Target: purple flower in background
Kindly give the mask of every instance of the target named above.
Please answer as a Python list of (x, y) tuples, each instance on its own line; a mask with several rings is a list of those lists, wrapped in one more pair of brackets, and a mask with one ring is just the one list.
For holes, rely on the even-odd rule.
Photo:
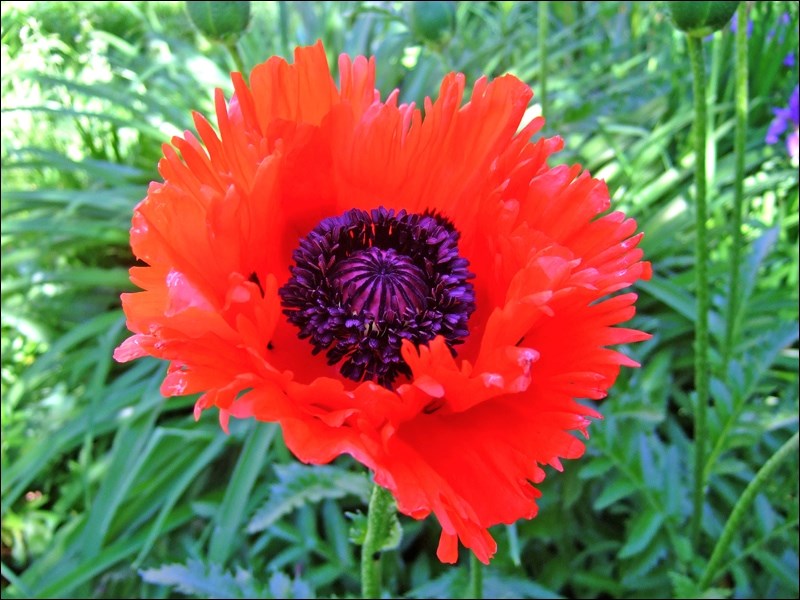
[[(796, 57), (794, 53), (790, 51), (784, 58), (782, 64), (789, 68), (795, 66), (796, 62)], [(789, 13), (782, 13), (779, 20), (782, 29), (791, 24), (791, 17)], [(729, 27), (731, 32), (736, 33), (738, 29), (738, 21), (735, 13), (730, 22)], [(753, 33), (754, 25), (754, 21), (748, 18), (746, 29), (746, 35), (749, 39)], [(766, 35), (766, 41), (770, 41), (775, 37), (776, 31), (773, 27)], [(784, 31), (782, 30), (778, 38), (778, 43), (783, 43), (784, 37)], [(709, 42), (713, 37), (713, 33), (704, 39)]]
[[(754, 24), (753, 19), (748, 19), (746, 29), (746, 35), (748, 38), (752, 35)], [(737, 17), (735, 13), (731, 20), (730, 25), (730, 30), (735, 33), (738, 29)]]
[(765, 140), (769, 144), (776, 144), (784, 133), (788, 131), (786, 138), (786, 146), (788, 154), (793, 162), (797, 160), (800, 153), (798, 131), (800, 120), (800, 86), (796, 86), (789, 100), (788, 108), (774, 108), (773, 112), (775, 116), (768, 129)]
[[(783, 27), (791, 24), (791, 16), (787, 13), (782, 13), (780, 19), (780, 23)], [(775, 30), (773, 27), (768, 33), (766, 38), (769, 42), (775, 35)], [(747, 36), (749, 36), (752, 31), (752, 20), (748, 24)], [(782, 43), (784, 38), (784, 32), (782, 27), (779, 38), (779, 42)], [(731, 29), (735, 31), (735, 24), (733, 24)]]
[[(790, 51), (784, 58), (782, 64), (787, 67), (791, 68), (795, 65), (796, 61), (794, 52)], [(791, 24), (791, 16), (787, 13), (783, 13), (780, 18), (780, 24), (783, 26), (787, 26)], [(778, 42), (782, 44), (785, 37), (785, 32), (782, 26), (780, 34), (778, 37)], [(775, 36), (775, 29), (771, 29), (767, 35), (767, 41), (772, 40)], [(749, 36), (752, 30), (752, 21), (748, 23), (748, 30), (747, 35)], [(732, 26), (732, 28), (735, 32), (735, 22)]]

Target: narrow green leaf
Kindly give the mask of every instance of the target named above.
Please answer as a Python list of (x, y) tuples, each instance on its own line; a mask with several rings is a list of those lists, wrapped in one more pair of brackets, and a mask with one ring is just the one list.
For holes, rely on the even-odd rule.
[(642, 551), (653, 539), (661, 528), (665, 518), (664, 514), (649, 508), (634, 517), (631, 523), (627, 537), (627, 541), (618, 553), (618, 557), (622, 559), (631, 557)]
[[(45, 574), (39, 574), (32, 582), (28, 575), (30, 571), (26, 572), (25, 582), (34, 592), (33, 597), (50, 598), (59, 598), (70, 597), (72, 590), (85, 583), (95, 576), (107, 570), (135, 553), (141, 546), (145, 538), (145, 532), (141, 532), (133, 536), (123, 538), (104, 548), (100, 554), (77, 561), (68, 557), (68, 569), (62, 570), (63, 574), (56, 575), (52, 569)], [(164, 535), (187, 523), (190, 519), (194, 518), (194, 514), (189, 507), (182, 507), (172, 512), (163, 528)]]
[(314, 597), (313, 589), (308, 583), (299, 577), (289, 578), (285, 573), (278, 571), (274, 571), (269, 579), (268, 586), (271, 597), (284, 599), (305, 599)]
[(103, 545), (109, 527), (117, 509), (124, 499), (138, 472), (153, 446), (151, 436), (160, 410), (156, 409), (124, 425), (115, 438), (107, 474), (100, 488), (92, 501), (92, 508), (89, 514), (80, 546), (82, 556), (88, 558), (97, 554)]
[(162, 506), (138, 555), (133, 563), (134, 568), (141, 564), (151, 550), (159, 535), (163, 534), (163, 526), (177, 501), (187, 488), (194, 480), (199, 472), (207, 466), (218, 454), (228, 440), (222, 436), (216, 436), (204, 450), (174, 482), (165, 498)]
[[(82, 442), (89, 423), (86, 419), (77, 419), (71, 421), (63, 428), (50, 434), (47, 444), (42, 444), (37, 438), (8, 469), (4, 470), (2, 481), (2, 510), (3, 514), (25, 489), (32, 482), (55, 456), (66, 454)], [(163, 378), (162, 366), (155, 361), (145, 360), (136, 365), (114, 382), (113, 386), (106, 393), (105, 402), (100, 404), (92, 425), (96, 435), (112, 431), (118, 427), (122, 411), (127, 405), (135, 402), (147, 390)], [(151, 396), (135, 406), (129, 418), (135, 419), (140, 414), (154, 411), (164, 400), (157, 396)]]
[(241, 534), (240, 527), (246, 517), (245, 508), (251, 495), (251, 491), (269, 456), (269, 448), (278, 430), (278, 425), (256, 422), (248, 436), (229, 483), (215, 519), (209, 549), (209, 560), (224, 566), (236, 546), (235, 541)]
[(601, 477), (614, 467), (614, 462), (605, 455), (591, 457), (589, 460), (585, 460), (580, 466), (578, 477), (583, 480), (588, 480)]
[(595, 500), (592, 505), (595, 510), (602, 510), (615, 503), (631, 495), (637, 491), (638, 487), (636, 483), (624, 476), (619, 476), (610, 483), (606, 485), (601, 493)]
[(483, 581), (484, 595), (485, 598), (503, 599), (524, 598), (547, 600), (558, 600), (564, 597), (543, 585), (536, 582), (530, 579), (506, 575), (500, 575), (488, 569)]
[(636, 284), (646, 292), (662, 302), (690, 321), (694, 322), (696, 310), (694, 297), (683, 289), (672, 284), (668, 280), (655, 276), (649, 281), (640, 281)]

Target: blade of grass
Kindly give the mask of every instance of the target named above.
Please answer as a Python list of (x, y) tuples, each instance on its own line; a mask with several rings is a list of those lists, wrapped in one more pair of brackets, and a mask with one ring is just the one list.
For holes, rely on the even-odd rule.
[(229, 483), (213, 524), (213, 531), (209, 547), (209, 560), (223, 566), (229, 558), (232, 551), (236, 546), (235, 539), (241, 535), (244, 521), (246, 517), (245, 508), (250, 497), (252, 488), (269, 456), (269, 448), (278, 431), (278, 425), (255, 422), (248, 436)]
[(81, 544), (81, 555), (86, 558), (97, 555), (100, 551), (116, 511), (124, 499), (140, 468), (157, 441), (160, 432), (154, 431), (156, 419), (164, 402), (154, 405), (153, 410), (141, 414), (136, 418), (123, 425), (115, 438), (108, 469), (101, 486), (93, 500)]
[[(76, 417), (58, 431), (50, 432), (47, 444), (42, 444), (38, 439), (30, 444), (10, 468), (4, 470), (2, 481), (2, 515), (15, 502), (28, 486), (47, 466), (57, 456), (67, 454), (83, 441), (87, 424), (85, 420)], [(154, 362), (145, 361), (130, 369), (129, 377), (120, 377), (105, 396), (104, 401), (98, 409), (98, 414), (94, 424), (96, 435), (117, 429), (121, 411), (140, 396), (152, 384), (152, 380), (160, 381), (163, 377), (162, 367)], [(141, 413), (153, 411), (164, 400), (153, 396), (133, 407), (131, 416), (135, 417)], [(147, 377), (151, 378), (137, 382), (136, 377)], [(159, 368), (151, 375), (155, 367)]]
[[(70, 597), (70, 593), (77, 587), (89, 581), (95, 576), (108, 570), (116, 564), (126, 559), (140, 549), (146, 538), (147, 532), (143, 531), (133, 536), (121, 539), (105, 548), (102, 552), (92, 557), (88, 557), (76, 562), (65, 574), (52, 577), (46, 577), (39, 580), (39, 585), (30, 587), (35, 594), (30, 597), (45, 598), (59, 598)], [(162, 532), (166, 534), (184, 525), (196, 516), (190, 505), (173, 511), (163, 526)]]
[(132, 566), (138, 568), (147, 556), (159, 537), (164, 533), (163, 526), (181, 495), (194, 480), (200, 471), (206, 467), (211, 461), (215, 459), (229, 439), (218, 434), (211, 442), (192, 462), (189, 468), (185, 469), (170, 489), (164, 500), (162, 507), (153, 523)]

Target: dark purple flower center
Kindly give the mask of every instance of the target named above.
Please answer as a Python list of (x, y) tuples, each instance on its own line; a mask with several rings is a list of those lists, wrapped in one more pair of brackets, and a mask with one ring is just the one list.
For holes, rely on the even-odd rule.
[(330, 365), (341, 363), (340, 373), (356, 381), (371, 380), (390, 388), (398, 375), (410, 375), (410, 370), (400, 355), (402, 340), (406, 339), (417, 345), (426, 343), (438, 335), (443, 336), (451, 350), (468, 335), (467, 321), (476, 304), (467, 260), (458, 255), (458, 233), (450, 222), (438, 215), (397, 212), (380, 207), (371, 211), (353, 209), (340, 216), (325, 219), (301, 241), (294, 253), (290, 280), (279, 290), (285, 315), (299, 330), (299, 337), (311, 341), (314, 355), (325, 350)]
[(373, 246), (359, 251), (335, 264), (331, 272), (332, 282), (342, 290), (343, 301), (349, 305), (353, 311), (365, 311), (374, 316), (390, 311), (403, 314), (409, 310), (417, 311), (425, 307), (428, 288), (424, 273), (406, 256), (399, 254), (392, 248), (385, 250)]

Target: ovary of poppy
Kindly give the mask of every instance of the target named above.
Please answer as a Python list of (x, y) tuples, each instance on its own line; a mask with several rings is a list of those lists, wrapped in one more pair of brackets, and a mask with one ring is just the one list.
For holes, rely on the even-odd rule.
[(634, 316), (635, 293), (616, 293), (651, 274), (642, 257), (635, 221), (610, 209), (607, 187), (575, 166), (548, 167), (547, 156), (563, 147), (560, 137), (530, 139), (544, 124), (540, 117), (519, 129), (533, 92), (514, 76), (477, 80), (466, 104), (464, 75), (446, 75), (436, 100), (426, 99), (423, 110), (399, 102), (396, 91), (383, 101), (375, 88), (375, 59), (340, 57), (340, 86), (333, 82), (323, 46), (297, 48), (293, 65), (276, 56), (253, 69), (248, 82), (234, 72), (234, 94), (228, 103), (216, 92), (217, 132), (202, 116), (195, 114), (197, 133), (174, 138), (158, 166), (164, 182), (152, 184), (134, 212), (130, 238), (134, 253), (146, 266), (133, 267), (130, 279), (144, 291), (121, 296), (132, 335), (114, 353), (121, 362), (148, 355), (171, 361), (161, 392), (168, 396), (201, 393), (195, 412), (217, 406), (223, 428), (231, 417), (279, 422), (289, 449), (303, 462), (320, 464), (347, 453), (374, 471), (376, 483), (392, 491), (400, 511), (417, 519), (434, 513), (442, 528), (438, 557), (445, 562), (457, 561), (459, 541), (487, 563), (497, 549), (488, 527), (535, 516), (544, 464), (561, 470), (560, 459), (580, 457), (585, 445), (570, 432), (586, 433), (590, 419), (600, 415), (576, 398), (602, 399), (623, 367), (637, 364), (608, 346), (645, 340), (645, 333), (616, 326)]

